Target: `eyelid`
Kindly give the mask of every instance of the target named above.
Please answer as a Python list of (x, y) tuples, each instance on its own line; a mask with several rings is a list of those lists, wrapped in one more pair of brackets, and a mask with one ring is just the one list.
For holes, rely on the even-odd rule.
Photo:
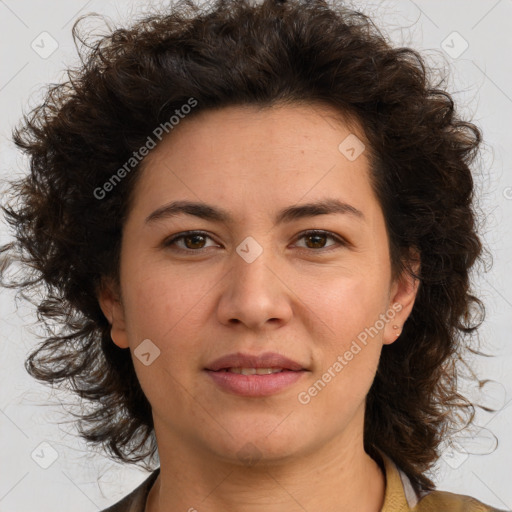
[(345, 246), (349, 245), (345, 239), (339, 235), (330, 231), (321, 229), (309, 229), (304, 231), (303, 231), (296, 236), (295, 242), (307, 236), (319, 235), (323, 235), (327, 238), (331, 238), (337, 242), (337, 244), (329, 246), (325, 248), (314, 249), (310, 249), (306, 247), (302, 247), (299, 249), (305, 250), (309, 252), (317, 252), (319, 253), (324, 252), (328, 252), (339, 248)]
[[(201, 235), (212, 240), (214, 240), (212, 236), (207, 233), (207, 232), (199, 230), (189, 230), (191, 231), (186, 231), (178, 233), (167, 238), (163, 241), (162, 246), (165, 247), (172, 247), (174, 243), (189, 236), (197, 235)], [(199, 249), (195, 250), (191, 249), (184, 249), (177, 247), (175, 250), (183, 252), (192, 253), (196, 252), (198, 253), (204, 251), (204, 249)]]
[[(324, 253), (350, 245), (348, 241), (339, 235), (330, 231), (321, 229), (309, 229), (301, 232), (295, 237), (295, 242), (307, 236), (317, 235), (323, 235), (327, 238), (331, 238), (338, 243), (324, 248), (312, 249), (305, 247), (299, 247), (299, 249), (315, 253)], [(188, 236), (201, 235), (214, 241), (215, 241), (211, 235), (204, 231), (200, 230), (191, 230), (178, 233), (164, 240), (162, 244), (164, 248), (173, 246), (176, 242), (185, 238)], [(184, 253), (200, 253), (209, 248), (191, 249), (184, 249), (175, 246), (173, 250)]]

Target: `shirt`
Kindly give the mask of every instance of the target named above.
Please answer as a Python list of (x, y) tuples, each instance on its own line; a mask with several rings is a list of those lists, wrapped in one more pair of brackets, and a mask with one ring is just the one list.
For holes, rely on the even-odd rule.
[[(386, 486), (383, 506), (380, 512), (511, 512), (493, 508), (469, 496), (436, 490), (419, 492), (414, 488), (406, 474), (398, 468), (390, 458), (381, 453), (383, 463), (385, 470)], [(148, 494), (160, 471), (159, 467), (134, 490), (122, 499), (102, 512), (144, 512)]]

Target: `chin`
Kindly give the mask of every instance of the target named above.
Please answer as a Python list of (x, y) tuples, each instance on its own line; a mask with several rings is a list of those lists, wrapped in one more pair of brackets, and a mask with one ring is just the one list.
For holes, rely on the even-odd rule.
[(305, 448), (305, 431), (300, 431), (290, 424), (285, 426), (288, 419), (283, 422), (283, 417), (276, 420), (274, 417), (272, 421), (261, 421), (257, 422), (253, 420), (242, 421), (230, 428), (229, 424), (223, 424), (227, 431), (223, 431), (222, 439), (208, 439), (209, 449), (218, 457), (226, 462), (243, 466), (253, 466), (257, 464), (277, 464), (295, 456), (299, 456)]

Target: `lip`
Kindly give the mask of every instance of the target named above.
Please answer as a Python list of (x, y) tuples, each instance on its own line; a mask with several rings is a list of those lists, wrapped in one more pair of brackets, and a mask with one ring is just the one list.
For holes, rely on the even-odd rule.
[(307, 370), (301, 364), (286, 357), (280, 354), (271, 352), (267, 352), (255, 356), (242, 353), (237, 353), (229, 354), (218, 359), (207, 365), (206, 370), (215, 371), (231, 368), (282, 368), (286, 370), (296, 371)]
[[(248, 397), (263, 397), (275, 394), (287, 388), (300, 379), (308, 370), (299, 363), (279, 354), (267, 352), (256, 356), (241, 353), (229, 354), (218, 359), (209, 364), (205, 371), (219, 388), (228, 393)], [(242, 368), (283, 368), (282, 372), (262, 375), (246, 375), (222, 371), (229, 368)]]
[(231, 394), (247, 397), (263, 397), (275, 394), (290, 386), (301, 378), (307, 372), (304, 370), (293, 371), (289, 370), (284, 370), (279, 373), (264, 375), (245, 375), (221, 371), (216, 371), (207, 370), (206, 372), (221, 389)]

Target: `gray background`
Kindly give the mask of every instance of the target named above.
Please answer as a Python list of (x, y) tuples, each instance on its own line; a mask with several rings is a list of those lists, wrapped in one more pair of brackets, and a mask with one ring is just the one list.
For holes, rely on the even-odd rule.
[[(490, 272), (476, 276), (476, 293), (487, 305), (487, 318), (481, 330), (482, 348), (495, 357), (475, 359), (474, 365), (480, 377), (493, 379), (483, 393), (461, 381), (462, 390), (473, 400), (484, 400), (499, 411), (493, 413), (477, 412), (477, 429), (461, 436), (455, 448), (448, 445), (431, 475), (443, 490), (471, 495), (501, 509), (512, 509), (511, 467), (512, 441), (512, 350), (510, 341), (512, 322), (512, 279), (510, 270), (512, 209), (511, 135), (512, 107), (512, 0), (484, 1), (428, 1), (351, 2), (373, 18), (376, 23), (396, 44), (413, 47), (423, 52), (430, 64), (451, 70), (447, 87), (456, 101), (461, 115), (474, 121), (483, 130), (485, 143), (475, 173), (482, 212), (486, 213), (482, 231), (486, 243), (494, 255), (494, 265)], [(22, 302), (16, 307), (13, 293), (0, 289), (0, 512), (26, 512), (97, 511), (118, 500), (146, 478), (147, 473), (136, 467), (124, 467), (93, 451), (77, 438), (70, 415), (71, 397), (38, 384), (23, 369), (24, 358), (37, 342), (38, 329), (32, 309)], [(109, 15), (116, 24), (126, 23), (144, 9), (148, 2), (46, 0), (0, 1), (0, 177), (13, 176), (26, 170), (27, 161), (15, 151), (9, 135), (21, 113), (38, 104), (44, 84), (63, 80), (66, 66), (78, 63), (70, 32), (73, 21), (80, 15), (91, 12)], [(93, 20), (91, 30), (106, 31), (102, 23)], [(6, 228), (1, 225), (0, 242), (9, 240)], [(500, 440), (496, 449), (493, 434)]]

